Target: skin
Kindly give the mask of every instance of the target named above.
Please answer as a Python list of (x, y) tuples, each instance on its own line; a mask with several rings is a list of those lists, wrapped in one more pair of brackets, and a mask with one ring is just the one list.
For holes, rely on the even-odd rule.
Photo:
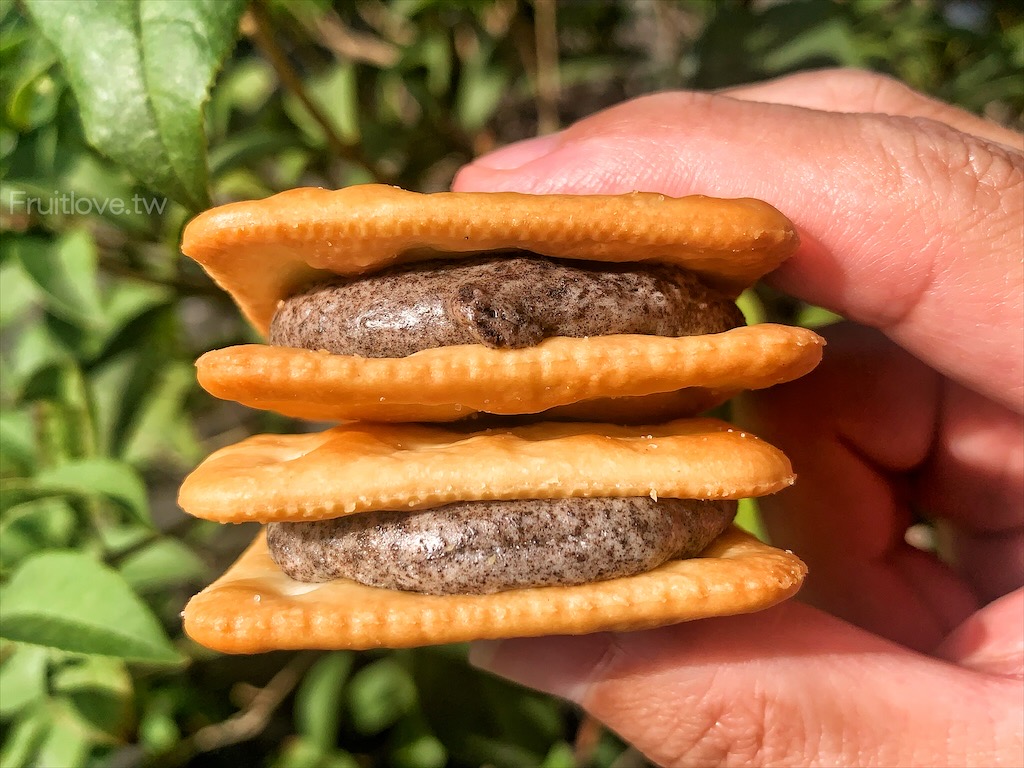
[[(740, 402), (743, 423), (787, 452), (801, 477), (795, 487), (761, 503), (773, 543), (797, 551), (811, 567), (801, 598), (753, 615), (719, 618), (642, 632), (515, 640), (476, 645), (473, 662), (502, 676), (575, 701), (661, 765), (1020, 765), (1024, 760), (1024, 318), (1024, 137), (877, 76), (853, 71), (819, 71), (714, 94), (679, 92), (649, 96), (613, 107), (555, 134), (503, 148), (460, 171), (454, 189), (594, 193), (646, 190), (676, 195), (754, 196), (774, 204), (796, 222), (803, 242), (798, 253), (768, 279), (776, 288), (843, 314), (850, 321), (829, 328), (825, 361), (812, 375)], [(903, 539), (915, 511), (938, 521), (938, 552), (914, 550)]]

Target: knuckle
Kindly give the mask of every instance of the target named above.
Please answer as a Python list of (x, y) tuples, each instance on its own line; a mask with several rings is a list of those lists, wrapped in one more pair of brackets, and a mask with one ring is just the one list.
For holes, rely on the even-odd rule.
[(807, 747), (815, 741), (807, 714), (763, 686), (756, 686), (740, 698), (705, 695), (689, 710), (695, 714), (684, 722), (675, 724), (673, 740), (662, 743), (661, 749), (652, 756), (658, 764), (672, 766), (732, 766), (743, 767), (785, 763), (807, 754)]
[(1003, 224), (1016, 224), (1024, 194), (1024, 155), (1009, 148), (965, 133), (929, 118), (870, 115), (863, 115), (859, 117), (862, 127), (860, 139), (873, 149), (877, 161), (870, 182), (874, 190), (891, 200), (901, 203), (904, 210), (911, 211), (916, 225), (922, 227), (936, 248), (950, 246), (946, 240), (951, 236), (960, 239), (978, 222), (986, 221), (986, 237)]
[(1019, 191), (1024, 183), (1024, 155), (1004, 146), (995, 144), (927, 118), (905, 118), (911, 129), (908, 133), (910, 148), (920, 173), (919, 181), (946, 210), (950, 202), (961, 205), (961, 210), (981, 209), (982, 213), (989, 214), (997, 211), (1003, 198), (1013, 191)]
[(1000, 256), (1020, 249), (1019, 221), (1024, 210), (1024, 155), (1004, 146), (985, 141), (928, 118), (879, 115), (857, 115), (859, 130), (853, 134), (859, 145), (867, 151), (864, 177), (854, 181), (877, 216), (894, 221), (915, 243), (915, 254), (920, 264), (929, 266), (919, 271), (915, 283), (905, 285), (900, 297), (885, 308), (884, 328), (903, 321), (929, 295), (938, 281), (947, 280), (956, 265)]
[(829, 75), (837, 95), (841, 95), (854, 104), (878, 104), (886, 97), (892, 95), (908, 95), (914, 93), (909, 88), (897, 80), (887, 75), (859, 69), (849, 68), (839, 68), (829, 71)]
[(835, 104), (844, 105), (851, 108), (842, 110), (868, 113), (877, 112), (885, 113), (891, 111), (897, 105), (909, 105), (921, 100), (920, 95), (898, 80), (888, 75), (855, 68), (831, 68), (790, 76), (796, 78), (804, 78), (811, 84), (824, 90)]

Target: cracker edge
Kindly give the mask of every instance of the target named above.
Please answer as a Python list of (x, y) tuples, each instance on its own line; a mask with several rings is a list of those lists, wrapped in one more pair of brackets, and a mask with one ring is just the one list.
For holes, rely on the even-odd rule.
[[(431, 596), (367, 587), (342, 578), (316, 586), (296, 582), (283, 574), (270, 558), (263, 530), (227, 572), (189, 601), (183, 613), (185, 634), (204, 647), (228, 653), (260, 653), (274, 650), (404, 648), (484, 639), (639, 630), (703, 618), (757, 612), (787, 599), (799, 590), (808, 569), (793, 553), (774, 548), (733, 526), (698, 558), (673, 561), (645, 574), (575, 587), (548, 587), (516, 590), (488, 595)], [(315, 602), (306, 596), (327, 588), (332, 592), (328, 601)], [(301, 588), (301, 595), (281, 595), (281, 589)]]
[[(717, 419), (701, 418), (627, 427), (588, 423), (546, 422), (460, 433), (435, 425), (349, 423), (320, 432), (255, 435), (213, 453), (185, 478), (179, 490), (178, 505), (190, 515), (222, 523), (311, 521), (383, 509), (420, 510), (460, 501), (506, 499), (660, 495), (673, 498), (733, 499), (764, 496), (787, 488), (796, 480), (791, 463), (782, 451), (753, 434)], [(619, 474), (614, 482), (608, 479), (607, 462), (614, 461)], [(562, 456), (573, 456), (567, 466)]]
[[(618, 261), (651, 260), (645, 253), (657, 252), (656, 260), (691, 269), (734, 297), (796, 251), (799, 241), (794, 225), (769, 203), (751, 198), (715, 198), (697, 195), (674, 198), (648, 191), (615, 195), (534, 195), (517, 193), (445, 192), (422, 194), (376, 183), (331, 190), (301, 187), (258, 200), (230, 203), (201, 213), (186, 225), (180, 250), (198, 262), (237, 303), (246, 317), (266, 335), (276, 302), (311, 282), (335, 274), (362, 274), (394, 264), (446, 255), (457, 257), (496, 249), (521, 248), (557, 258)], [(253, 257), (263, 261), (264, 270), (253, 270)], [(357, 259), (347, 255), (352, 252), (369, 254)]]
[[(494, 350), (476, 344), (428, 349), (405, 358), (364, 358), (261, 345), (244, 345), (208, 352), (196, 361), (199, 384), (213, 396), (294, 417), (318, 420), (364, 419), (382, 421), (453, 420), (480, 412), (503, 415), (532, 414), (602, 398), (641, 397), (695, 387), (724, 391), (762, 388), (798, 378), (813, 370), (821, 360), (824, 339), (809, 329), (772, 324), (739, 327), (723, 333), (676, 338), (621, 335), (583, 339), (557, 337), (523, 350)], [(452, 381), (437, 380), (440, 371), (446, 371)]]

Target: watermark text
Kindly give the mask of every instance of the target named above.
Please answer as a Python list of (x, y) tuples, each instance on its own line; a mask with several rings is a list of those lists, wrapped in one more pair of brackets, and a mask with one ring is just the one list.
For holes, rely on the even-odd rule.
[(9, 196), (7, 213), (12, 214), (36, 215), (45, 216), (62, 215), (69, 216), (73, 215), (82, 216), (111, 214), (115, 216), (128, 215), (150, 215), (163, 213), (168, 201), (166, 197), (152, 197), (134, 194), (130, 198), (112, 197), (96, 197), (81, 195), (74, 192), (60, 192), (56, 190), (49, 196), (39, 196), (29, 195), (25, 190), (13, 190)]

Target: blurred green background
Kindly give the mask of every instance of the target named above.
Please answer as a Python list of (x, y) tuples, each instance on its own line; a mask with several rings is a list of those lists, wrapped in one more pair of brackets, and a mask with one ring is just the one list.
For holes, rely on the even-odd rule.
[[(633, 766), (644, 760), (596, 723), (559, 702), (506, 685), (467, 668), (464, 647), (359, 653), (286, 653), (224, 658), (184, 639), (178, 617), (186, 599), (223, 570), (254, 531), (187, 519), (174, 504), (177, 484), (206, 453), (256, 432), (307, 429), (286, 419), (214, 400), (197, 388), (191, 363), (203, 351), (254, 338), (233, 306), (177, 248), (183, 223), (208, 204), (261, 196), (301, 184), (337, 187), (377, 179), (424, 191), (445, 189), (458, 167), (477, 153), (556, 127), (633, 95), (674, 87), (715, 88), (808, 68), (841, 65), (887, 72), (928, 93), (1019, 129), (1024, 108), (1024, 19), (1017, 3), (970, 0), (900, 2), (886, 0), (731, 2), (494, 0), (265, 0), (249, 5), (241, 0), (0, 0), (0, 399), (0, 575), (0, 766), (227, 766)], [(815, 325), (831, 316), (761, 289), (742, 298), (750, 316)]]

